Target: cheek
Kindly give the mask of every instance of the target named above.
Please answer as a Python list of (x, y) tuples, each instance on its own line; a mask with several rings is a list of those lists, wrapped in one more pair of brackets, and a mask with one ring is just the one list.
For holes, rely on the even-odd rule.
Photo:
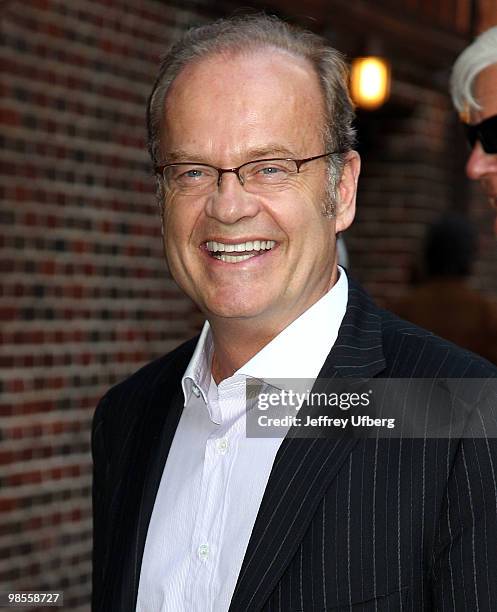
[[(330, 218), (325, 216), (325, 208), (322, 199), (316, 200), (310, 193), (310, 197), (303, 197), (293, 204), (292, 209), (292, 214), (287, 216), (287, 229), (292, 238), (300, 244), (305, 243), (308, 249), (315, 250), (331, 230), (330, 225)], [(316, 241), (314, 246), (309, 244)]]
[(326, 198), (326, 190), (322, 188), (322, 182), (319, 188), (309, 182), (299, 184), (278, 194), (278, 198), (265, 203), (266, 208), (279, 226), (287, 233), (295, 235), (304, 235), (308, 233), (311, 227), (322, 224), (325, 219), (324, 214)]
[(171, 245), (178, 243), (183, 243), (191, 235), (196, 222), (196, 215), (192, 207), (184, 206), (180, 205), (177, 201), (166, 201), (164, 208), (164, 233), (167, 242)]
[(182, 258), (181, 254), (185, 252), (184, 246), (187, 239), (187, 234), (185, 234), (187, 223), (182, 214), (178, 214), (178, 211), (170, 207), (164, 215), (164, 246), (167, 262), (172, 272), (182, 266), (180, 262)]

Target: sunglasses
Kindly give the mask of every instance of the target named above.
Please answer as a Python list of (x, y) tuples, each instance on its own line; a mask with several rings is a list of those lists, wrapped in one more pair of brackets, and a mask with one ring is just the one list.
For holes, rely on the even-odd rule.
[(477, 140), (481, 143), (483, 150), (488, 154), (497, 154), (497, 115), (494, 115), (475, 125), (464, 124), (466, 136), (471, 148), (473, 148)]

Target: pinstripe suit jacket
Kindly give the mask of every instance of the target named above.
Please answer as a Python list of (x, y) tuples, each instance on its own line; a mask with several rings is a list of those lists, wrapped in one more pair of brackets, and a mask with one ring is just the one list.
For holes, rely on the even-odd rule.
[[(278, 451), (245, 556), (229, 612), (350, 610), (354, 611), (497, 610), (497, 445), (495, 439), (428, 440), (360, 439), (345, 435), (334, 439), (285, 439)], [(182, 409), (180, 381), (195, 346), (196, 338), (150, 364), (108, 392), (97, 408), (93, 422), (94, 486), (94, 612), (131, 612), (135, 607), (146, 533), (161, 475)], [(347, 311), (336, 342), (320, 372), (320, 378), (351, 377), (397, 377), (496, 378), (497, 370), (488, 363), (376, 307), (365, 293), (351, 280)]]

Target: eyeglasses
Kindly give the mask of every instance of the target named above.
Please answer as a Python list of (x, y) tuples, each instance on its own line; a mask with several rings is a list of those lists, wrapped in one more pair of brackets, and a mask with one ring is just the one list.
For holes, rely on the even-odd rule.
[(467, 138), (471, 147), (473, 148), (477, 139), (480, 142), (485, 153), (490, 154), (497, 154), (497, 115), (490, 117), (475, 125), (464, 124)]
[(223, 173), (234, 173), (245, 190), (251, 193), (262, 193), (284, 189), (290, 182), (292, 177), (300, 172), (301, 165), (336, 154), (343, 151), (335, 151), (303, 159), (279, 158), (274, 158), (250, 161), (235, 168), (220, 168), (206, 164), (186, 161), (182, 162), (162, 164), (156, 166), (155, 171), (163, 177), (166, 189), (171, 189), (183, 195), (206, 195), (212, 193), (220, 186)]

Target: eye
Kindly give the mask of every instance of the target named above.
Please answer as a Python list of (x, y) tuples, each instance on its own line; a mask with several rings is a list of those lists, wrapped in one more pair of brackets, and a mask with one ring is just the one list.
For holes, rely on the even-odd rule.
[(169, 173), (169, 177), (172, 181), (174, 183), (180, 186), (187, 187), (202, 184), (209, 182), (216, 177), (216, 171), (207, 166), (197, 165), (190, 165), (187, 164), (183, 165), (170, 166), (168, 169)]
[(260, 169), (259, 172), (264, 175), (268, 176), (275, 175), (286, 171), (281, 168), (279, 168), (275, 166), (268, 166)]
[(295, 169), (292, 165), (292, 162), (288, 162), (287, 160), (265, 160), (261, 161), (255, 162), (247, 167), (248, 177), (260, 182), (271, 183), (281, 182), (287, 179), (288, 175), (295, 171)]
[(177, 180), (190, 180), (201, 179), (205, 177), (205, 173), (202, 169), (198, 168), (190, 168), (192, 169), (185, 170), (178, 175)]
[(201, 190), (210, 188), (215, 182), (217, 178), (217, 170), (210, 166), (193, 162), (187, 162), (185, 163), (179, 163), (166, 166), (164, 170), (164, 177), (165, 183), (169, 189), (176, 190), (180, 193), (199, 193)]

